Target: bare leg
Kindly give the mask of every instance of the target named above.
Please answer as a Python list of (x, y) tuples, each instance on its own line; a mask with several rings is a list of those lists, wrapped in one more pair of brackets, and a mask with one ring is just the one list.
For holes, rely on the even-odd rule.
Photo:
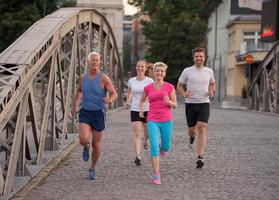
[(152, 180), (153, 184), (160, 185), (161, 183), (159, 169), (160, 171), (159, 162), (159, 157), (160, 156), (151, 158), (151, 160), (153, 168), (154, 173), (153, 178)]
[(88, 124), (80, 123), (79, 126), (79, 140), (80, 144), (84, 147), (87, 147), (90, 137), (91, 128)]
[(148, 139), (148, 131), (146, 123), (141, 123), (143, 124), (144, 138), (147, 142)]
[(188, 135), (191, 137), (195, 137), (196, 136), (196, 132), (197, 126), (196, 124), (195, 126), (191, 127), (188, 128)]
[(142, 126), (142, 122), (136, 121), (137, 122), (132, 122), (132, 126), (134, 131), (134, 139), (133, 139), (135, 154), (136, 152), (136, 157), (140, 158), (141, 142), (141, 134)]
[(159, 161), (159, 156), (157, 157), (152, 157), (151, 160), (154, 174), (159, 173), (160, 168)]
[(92, 140), (92, 163), (91, 168), (94, 169), (95, 169), (98, 159), (99, 160), (101, 153), (101, 142), (102, 132), (93, 131)]
[(198, 122), (197, 124), (198, 140), (198, 149), (197, 151), (198, 155), (203, 157), (205, 150), (207, 138), (207, 123), (202, 122)]
[(147, 141), (149, 137), (148, 136), (148, 131), (146, 123), (142, 123), (143, 127), (144, 139), (144, 145), (143, 143), (144, 149), (148, 150), (146, 149), (148, 149), (148, 145)]

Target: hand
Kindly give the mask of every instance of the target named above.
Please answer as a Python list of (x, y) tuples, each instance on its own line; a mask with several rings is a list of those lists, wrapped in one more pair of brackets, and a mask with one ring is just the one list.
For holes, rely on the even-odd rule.
[(125, 103), (124, 106), (126, 109), (129, 109), (131, 105), (129, 104), (131, 103)]
[(102, 100), (106, 103), (104, 104), (111, 104), (113, 102), (108, 98), (110, 97), (106, 97)]
[(170, 105), (170, 100), (169, 96), (165, 95), (164, 98), (164, 102), (166, 105)]
[(71, 113), (73, 117), (76, 117), (76, 106), (72, 106), (72, 108)]
[(194, 95), (193, 94), (191, 91), (186, 91), (185, 96), (185, 98), (188, 98)]
[(208, 96), (211, 97), (213, 97), (215, 95), (215, 91), (213, 90), (209, 90), (208, 92)]
[(145, 118), (144, 114), (145, 113), (141, 111), (142, 112), (139, 112), (140, 119), (141, 118)]

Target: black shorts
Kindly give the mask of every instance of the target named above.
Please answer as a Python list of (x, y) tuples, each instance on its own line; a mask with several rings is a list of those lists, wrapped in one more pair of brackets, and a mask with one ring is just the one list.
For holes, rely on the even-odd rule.
[(192, 127), (196, 125), (198, 121), (206, 123), (208, 123), (209, 118), (210, 114), (210, 104), (208, 103), (199, 103), (195, 104), (191, 103), (186, 103), (185, 106), (185, 111), (188, 127)]
[(99, 132), (103, 131), (105, 128), (105, 114), (103, 110), (94, 111), (90, 111), (82, 109), (81, 108), (79, 115), (79, 123), (84, 123), (90, 125), (91, 128)]
[(138, 111), (131, 111), (130, 115), (131, 121), (132, 122), (136, 121), (140, 121), (146, 123), (147, 121), (146, 120), (148, 112), (146, 110), (144, 113), (145, 118), (144, 116), (144, 118), (140, 118), (139, 113)]

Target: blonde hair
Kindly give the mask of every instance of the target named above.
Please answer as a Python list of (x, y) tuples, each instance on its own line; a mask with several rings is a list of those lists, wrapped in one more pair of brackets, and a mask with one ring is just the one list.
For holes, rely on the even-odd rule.
[(166, 72), (168, 67), (165, 63), (161, 62), (156, 62), (155, 64), (154, 62), (153, 68), (153, 72), (155, 72), (157, 66), (158, 67), (163, 67), (165, 70)]

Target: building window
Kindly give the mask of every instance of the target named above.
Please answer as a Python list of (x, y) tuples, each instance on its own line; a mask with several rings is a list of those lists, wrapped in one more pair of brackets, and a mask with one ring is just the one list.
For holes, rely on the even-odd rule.
[(260, 40), (260, 32), (256, 31), (257, 32), (243, 32), (243, 44), (245, 47), (246, 52), (248, 52), (260, 50), (267, 50), (271, 48), (271, 45), (268, 43), (262, 43)]

